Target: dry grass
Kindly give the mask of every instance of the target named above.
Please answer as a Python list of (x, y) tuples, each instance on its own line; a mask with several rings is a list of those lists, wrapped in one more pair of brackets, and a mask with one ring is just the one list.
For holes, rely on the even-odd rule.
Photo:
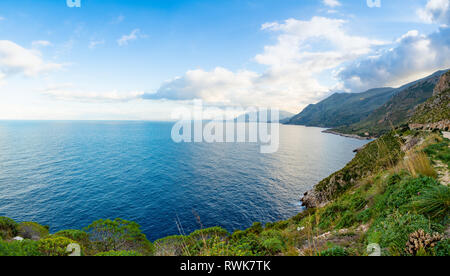
[(399, 165), (401, 170), (403, 169), (409, 172), (413, 177), (417, 177), (421, 175), (428, 176), (433, 178), (437, 178), (437, 173), (433, 167), (429, 158), (425, 153), (421, 152), (410, 151), (406, 155), (404, 161)]

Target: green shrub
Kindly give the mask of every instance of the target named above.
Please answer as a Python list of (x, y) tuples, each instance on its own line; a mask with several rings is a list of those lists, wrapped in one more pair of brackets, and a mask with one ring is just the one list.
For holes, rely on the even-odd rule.
[(322, 251), (317, 255), (327, 257), (334, 256), (349, 256), (349, 254), (345, 248), (339, 246), (335, 246), (335, 247), (330, 248), (326, 250)]
[(262, 225), (263, 224), (259, 222), (255, 222), (251, 227), (247, 229), (247, 232), (257, 234), (261, 233), (264, 229)]
[(44, 256), (67, 256), (72, 253), (71, 252), (67, 252), (67, 248), (69, 244), (75, 243), (75, 241), (69, 239), (64, 237), (52, 237), (50, 238), (42, 239), (37, 242), (37, 248), (40, 253)]
[(5, 217), (0, 217), (0, 239), (6, 239), (15, 237), (18, 233), (18, 229), (17, 228), (18, 224), (13, 220), (9, 218)]
[(47, 237), (49, 233), (48, 227), (46, 227), (34, 222), (23, 222), (18, 225), (18, 235), (26, 239), (37, 240)]
[(187, 254), (187, 237), (183, 236), (171, 236), (160, 239), (154, 242), (155, 252), (155, 256), (181, 256), (185, 254)]
[(246, 231), (240, 230), (236, 230), (231, 236), (231, 240), (239, 240), (247, 236), (248, 232)]
[(39, 256), (43, 255), (39, 252), (37, 242), (29, 240), (23, 240), (25, 241), (20, 241), (6, 242), (0, 241), (0, 256)]
[(284, 248), (283, 243), (280, 239), (276, 238), (267, 238), (269, 239), (264, 239), (262, 242), (262, 246), (271, 254), (276, 254), (281, 252)]
[(450, 239), (446, 239), (444, 240), (439, 242), (433, 250), (435, 256), (450, 256)]
[(356, 215), (356, 220), (361, 223), (366, 223), (371, 219), (372, 215), (372, 211), (371, 209), (367, 209), (361, 212)]
[(292, 218), (291, 219), (294, 223), (298, 224), (299, 223), (306, 218), (310, 216), (316, 212), (316, 209), (314, 208), (310, 208), (312, 209), (308, 209), (298, 214)]
[(141, 256), (143, 255), (138, 252), (134, 251), (110, 251), (106, 252), (102, 252), (95, 255), (95, 256), (104, 257), (132, 257)]
[(120, 219), (119, 218), (114, 220), (99, 220), (94, 222), (86, 228), (86, 232), (88, 233), (94, 249), (98, 252), (121, 251), (136, 251), (144, 255), (152, 255), (154, 250), (153, 244), (147, 240), (146, 236), (141, 232), (140, 227), (137, 223)]
[(210, 228), (204, 229), (194, 231), (194, 232), (189, 235), (189, 238), (195, 240), (207, 240), (215, 237), (219, 237), (221, 239), (225, 239), (229, 237), (230, 235), (228, 231), (220, 227), (214, 227)]
[(379, 197), (374, 207), (379, 214), (383, 215), (389, 214), (398, 209), (406, 212), (411, 209), (411, 203), (418, 195), (422, 193), (426, 190), (440, 185), (435, 179), (428, 177), (421, 177), (419, 178), (405, 178), (398, 183), (388, 186), (386, 191), (383, 196)]
[(55, 237), (64, 237), (70, 239), (74, 241), (80, 245), (83, 253), (89, 255), (91, 252), (92, 247), (91, 244), (88, 233), (85, 232), (80, 230), (64, 230), (58, 232), (53, 235)]
[(250, 251), (249, 255), (263, 255), (265, 250), (265, 249), (262, 245), (261, 239), (256, 234), (252, 233), (245, 233), (247, 234), (238, 238), (235, 236), (231, 239), (230, 243), (237, 247), (242, 247), (249, 250)]
[(347, 228), (353, 226), (357, 221), (355, 213), (352, 211), (345, 211), (342, 215), (341, 219), (339, 221), (336, 226), (336, 230), (337, 229)]
[(279, 231), (272, 229), (268, 230), (266, 230), (260, 234), (259, 239), (260, 237), (262, 248), (268, 253), (272, 255), (281, 252), (285, 247), (285, 245), (283, 237)]
[(280, 222), (267, 223), (265, 227), (267, 229), (283, 230), (287, 228), (289, 225), (289, 221), (278, 221)]
[(413, 205), (419, 213), (427, 215), (434, 219), (445, 219), (448, 215), (450, 211), (450, 187), (439, 185), (440, 186), (433, 187), (426, 190), (419, 196), (416, 199), (413, 204)]

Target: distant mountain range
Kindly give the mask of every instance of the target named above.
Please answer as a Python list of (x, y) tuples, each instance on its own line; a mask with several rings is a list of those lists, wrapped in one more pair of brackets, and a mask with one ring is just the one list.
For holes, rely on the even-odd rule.
[(372, 89), (362, 93), (337, 93), (318, 103), (310, 105), (299, 114), (290, 119), (287, 124), (332, 128), (331, 131), (344, 134), (356, 134), (362, 136), (379, 136), (390, 130), (393, 126), (397, 126), (408, 122), (413, 115), (417, 106), (424, 103), (433, 96), (433, 91), (440, 78), (447, 70), (443, 70), (435, 73), (427, 77), (407, 84), (398, 88), (380, 88)]
[[(262, 118), (261, 112), (253, 112), (244, 114), (236, 118), (235, 121), (256, 122), (271, 122), (271, 112), (269, 109), (267, 112), (267, 119), (263, 120), (259, 120)], [(295, 114), (285, 111), (279, 111), (279, 123), (287, 123)]]

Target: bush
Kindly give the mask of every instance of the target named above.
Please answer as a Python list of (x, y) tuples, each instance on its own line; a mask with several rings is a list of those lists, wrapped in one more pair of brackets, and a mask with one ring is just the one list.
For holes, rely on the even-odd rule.
[(276, 254), (281, 252), (284, 248), (283, 243), (280, 239), (276, 238), (269, 238), (262, 241), (262, 246), (271, 254)]
[(85, 232), (80, 230), (65, 230), (57, 232), (52, 236), (56, 237), (64, 237), (70, 239), (74, 241), (80, 245), (83, 253), (88, 254), (92, 253), (90, 252), (92, 248), (88, 233)]
[(446, 239), (444, 240), (439, 242), (433, 250), (434, 250), (434, 255), (437, 256), (450, 256), (450, 239)]
[(72, 253), (71, 252), (67, 252), (67, 248), (69, 244), (75, 243), (75, 241), (69, 239), (64, 237), (51, 237), (53, 238), (48, 238), (39, 240), (37, 243), (37, 248), (40, 253), (44, 256), (67, 256)]
[(265, 230), (265, 231), (261, 233), (260, 237), (261, 243), (262, 248), (268, 253), (272, 255), (281, 252), (285, 247), (284, 240), (280, 232), (276, 230), (271, 229), (269, 230)]
[(289, 225), (289, 221), (278, 221), (280, 222), (267, 223), (265, 227), (267, 228), (265, 229), (285, 230)]
[(339, 246), (336, 246), (320, 252), (320, 253), (317, 255), (326, 257), (335, 256), (349, 256), (349, 254), (346, 249)]
[[(265, 253), (265, 249), (262, 244), (261, 239), (256, 234), (243, 231), (236, 231), (233, 235), (231, 240), (230, 243), (237, 247), (242, 247), (246, 249), (247, 250), (249, 250), (248, 255), (264, 255)], [(245, 235), (241, 234), (245, 232)]]
[(37, 242), (29, 240), (23, 240), (25, 241), (20, 241), (6, 242), (0, 241), (0, 256), (40, 256), (42, 255), (38, 250)]
[(104, 257), (132, 257), (141, 256), (143, 255), (138, 252), (134, 251), (110, 251), (106, 252), (102, 252), (95, 255), (95, 256)]
[(155, 256), (182, 256), (182, 255), (187, 253), (187, 238), (183, 236), (171, 236), (158, 240), (154, 242), (155, 252)]
[(217, 237), (221, 239), (225, 239), (229, 237), (230, 235), (228, 231), (220, 227), (214, 227), (210, 228), (198, 230), (197, 230), (190, 234), (189, 237), (190, 238), (194, 240), (206, 240)]
[(13, 220), (9, 218), (5, 217), (0, 217), (0, 239), (5, 239), (12, 238), (16, 236), (17, 236), (18, 230), (17, 228), (18, 224)]
[(441, 220), (447, 218), (450, 211), (450, 188), (446, 186), (440, 185), (426, 190), (414, 201), (413, 205), (419, 213), (428, 215), (432, 218)]
[(18, 235), (26, 239), (30, 239), (36, 241), (46, 237), (50, 234), (49, 233), (48, 227), (43, 226), (33, 222), (23, 222), (18, 225)]
[(350, 211), (345, 211), (342, 215), (342, 216), (337, 225), (336, 224), (336, 229), (348, 228), (349, 227), (353, 226), (357, 221), (356, 217), (354, 212)]
[(136, 251), (144, 255), (152, 255), (154, 250), (152, 243), (148, 241), (145, 235), (141, 232), (140, 227), (137, 223), (120, 219), (111, 220), (107, 219), (108, 220), (99, 220), (94, 222), (86, 228), (86, 232), (88, 233), (94, 249), (98, 252), (121, 251)]

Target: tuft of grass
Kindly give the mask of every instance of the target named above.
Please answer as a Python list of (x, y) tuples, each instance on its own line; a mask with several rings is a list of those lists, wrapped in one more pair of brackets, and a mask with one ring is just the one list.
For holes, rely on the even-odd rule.
[(442, 185), (428, 189), (421, 194), (413, 203), (413, 205), (419, 213), (428, 215), (434, 219), (443, 219), (449, 215), (450, 209), (450, 188), (446, 186)]
[(434, 178), (437, 178), (437, 173), (433, 167), (430, 160), (425, 153), (421, 152), (412, 152), (412, 151), (407, 153), (404, 160), (400, 166), (404, 169), (408, 171), (413, 177), (426, 176)]

